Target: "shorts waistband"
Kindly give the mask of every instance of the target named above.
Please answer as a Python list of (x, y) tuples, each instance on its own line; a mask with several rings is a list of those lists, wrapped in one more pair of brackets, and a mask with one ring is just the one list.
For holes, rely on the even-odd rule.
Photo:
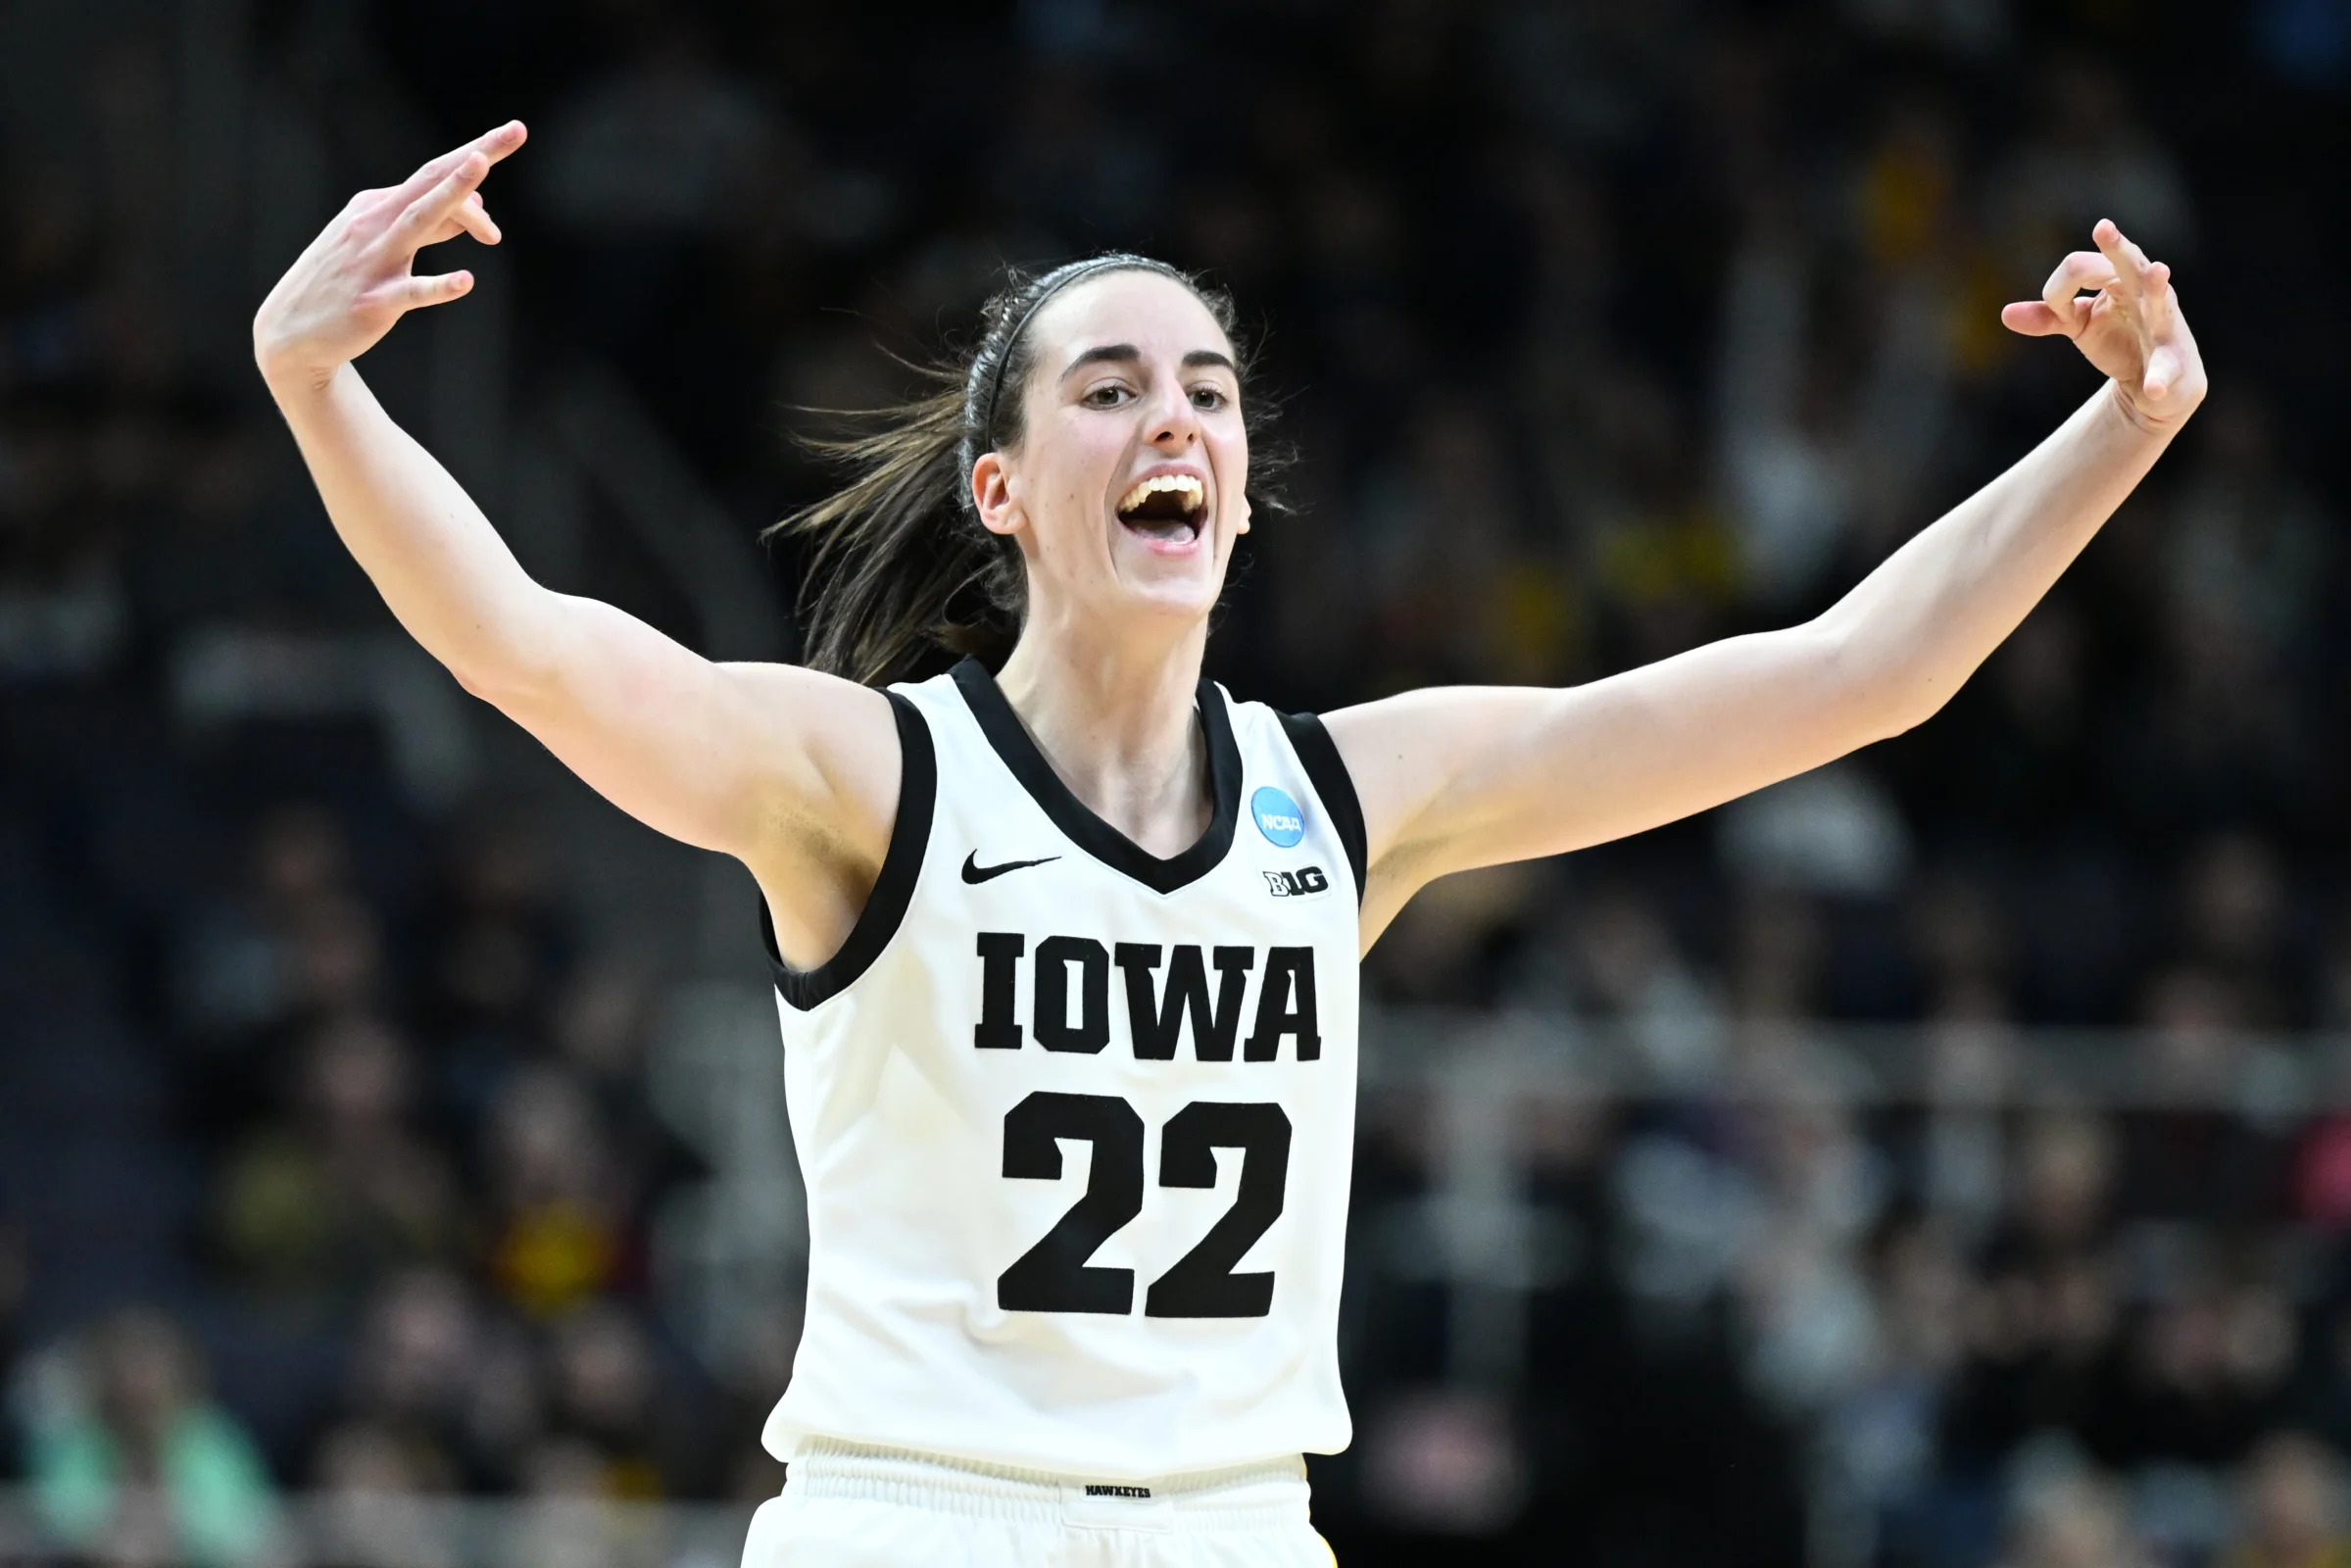
[(1138, 1480), (1054, 1474), (810, 1436), (802, 1437), (789, 1466), (785, 1496), (871, 1501), (922, 1510), (1012, 1522), (1152, 1530), (1259, 1530), (1308, 1518), (1308, 1490), (1302, 1457), (1295, 1456), (1226, 1468)]

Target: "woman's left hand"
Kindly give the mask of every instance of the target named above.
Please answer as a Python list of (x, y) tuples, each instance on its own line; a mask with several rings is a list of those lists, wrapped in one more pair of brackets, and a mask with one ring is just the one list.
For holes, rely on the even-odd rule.
[(2030, 336), (2062, 335), (2071, 337), (2093, 366), (2111, 378), (2123, 413), (2142, 429), (2166, 436), (2176, 431), (2202, 402), (2208, 385), (2198, 349), (2180, 310), (2167, 264), (2152, 262), (2108, 220), (2101, 220), (2092, 231), (2096, 250), (2069, 254), (2050, 276), (2040, 300), (2006, 305), (2000, 318), (2012, 330)]

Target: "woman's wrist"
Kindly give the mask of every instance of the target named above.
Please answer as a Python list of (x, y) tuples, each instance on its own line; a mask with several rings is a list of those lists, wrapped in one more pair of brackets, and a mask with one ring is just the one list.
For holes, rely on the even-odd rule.
[(283, 409), (319, 402), (329, 395), (338, 376), (351, 368), (349, 362), (326, 366), (286, 359), (272, 359), (257, 353), (257, 366), (274, 401)]
[(2169, 442), (2201, 403), (2200, 394), (2193, 402), (2176, 395), (2166, 399), (2161, 409), (2150, 409), (2143, 397), (2128, 388), (2119, 379), (2109, 377), (2104, 390), (2110, 406), (2136, 433)]

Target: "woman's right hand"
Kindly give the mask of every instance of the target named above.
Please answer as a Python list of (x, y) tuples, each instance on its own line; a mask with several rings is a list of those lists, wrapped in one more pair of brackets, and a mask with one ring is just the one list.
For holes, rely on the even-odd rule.
[(430, 276), (412, 275), (412, 265), (420, 248), (466, 233), (485, 244), (498, 244), (501, 233), (487, 214), (477, 188), (491, 167), (521, 146), (527, 133), (520, 122), (512, 122), (427, 163), (397, 187), (362, 191), (330, 221), (269, 292), (253, 320), (256, 362), (272, 387), (322, 387), (340, 367), (365, 353), (409, 310), (454, 301), (470, 290), (473, 278), (467, 270)]

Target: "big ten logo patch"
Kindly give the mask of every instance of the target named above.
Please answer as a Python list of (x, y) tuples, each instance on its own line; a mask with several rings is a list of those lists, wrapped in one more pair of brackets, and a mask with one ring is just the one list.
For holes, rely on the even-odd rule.
[(1289, 899), (1308, 898), (1330, 891), (1330, 883), (1326, 871), (1320, 865), (1308, 865), (1293, 870), (1266, 870), (1262, 872), (1272, 897)]

